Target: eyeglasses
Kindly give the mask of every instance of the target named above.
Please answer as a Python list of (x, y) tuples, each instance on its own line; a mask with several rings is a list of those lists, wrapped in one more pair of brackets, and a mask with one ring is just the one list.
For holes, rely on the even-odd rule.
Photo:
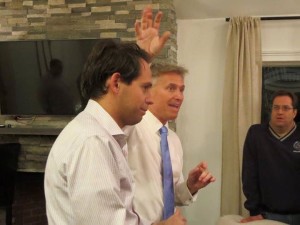
[(295, 108), (292, 107), (287, 105), (278, 106), (280, 105), (273, 105), (272, 108), (272, 110), (276, 111), (280, 111), (278, 110), (282, 109), (282, 111), (286, 112)]

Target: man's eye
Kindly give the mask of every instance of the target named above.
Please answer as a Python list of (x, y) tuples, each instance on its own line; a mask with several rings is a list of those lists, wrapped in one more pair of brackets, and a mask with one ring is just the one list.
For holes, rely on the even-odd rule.
[(175, 91), (176, 89), (177, 88), (173, 86), (169, 86), (168, 89), (170, 91)]
[(151, 85), (146, 85), (142, 87), (144, 88), (143, 89), (146, 91), (150, 89), (151, 87)]

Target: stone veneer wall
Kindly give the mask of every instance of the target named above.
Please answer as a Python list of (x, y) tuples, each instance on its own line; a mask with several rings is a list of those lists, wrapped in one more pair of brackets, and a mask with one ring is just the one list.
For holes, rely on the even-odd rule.
[(146, 5), (152, 5), (153, 10), (161, 10), (164, 14), (161, 30), (169, 30), (173, 34), (168, 44), (160, 56), (161, 59), (165, 59), (171, 62), (176, 62), (176, 51), (177, 47), (176, 42), (176, 33), (177, 29), (176, 20), (176, 16), (173, 4), (173, 0), (149, 0), (147, 1), (133, 0), (41, 0), (0, 0), (0, 41), (31, 40), (58, 39), (105, 38), (118, 38), (124, 41), (135, 41), (134, 24), (137, 18), (140, 18), (141, 12)]
[[(154, 0), (150, 1), (130, 0), (23, 0), (0, 0), (0, 41), (35, 40), (54, 39), (118, 38), (124, 41), (135, 41), (134, 24), (137, 18), (140, 18), (141, 12), (145, 6), (151, 5), (155, 12), (160, 9), (164, 14), (161, 26), (162, 31), (168, 30), (172, 32), (171, 38), (162, 52), (156, 59), (166, 61), (173, 63), (177, 63), (177, 48), (176, 35), (177, 31), (176, 16), (173, 3), (173, 0)], [(9, 142), (18, 142), (22, 145), (21, 154), (19, 158), (19, 170), (33, 172), (43, 172), (48, 153), (56, 136), (35, 135), (0, 135), (0, 143)], [(59, 118), (55, 117), (41, 118), (37, 117), (28, 122), (19, 122), (10, 117), (0, 116), (0, 122), (16, 126), (43, 127), (62, 127), (72, 118)]]

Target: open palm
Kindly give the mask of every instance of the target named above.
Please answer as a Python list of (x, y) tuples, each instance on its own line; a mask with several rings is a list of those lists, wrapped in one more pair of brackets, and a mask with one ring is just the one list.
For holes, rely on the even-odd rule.
[(159, 30), (162, 16), (162, 12), (158, 12), (155, 17), (154, 22), (153, 19), (153, 15), (151, 7), (146, 7), (143, 11), (141, 20), (135, 23), (136, 39), (138, 46), (143, 49), (152, 57), (158, 54), (164, 46), (166, 42), (169, 38), (171, 34), (169, 31), (164, 32), (162, 36), (159, 36)]

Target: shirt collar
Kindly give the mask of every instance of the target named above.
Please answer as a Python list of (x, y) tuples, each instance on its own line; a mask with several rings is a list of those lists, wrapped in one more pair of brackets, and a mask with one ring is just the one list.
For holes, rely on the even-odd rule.
[(281, 136), (274, 131), (270, 125), (269, 123), (268, 127), (269, 125), (269, 130), (274, 137), (281, 141), (285, 140), (287, 138), (295, 131), (297, 127), (296, 123), (294, 123), (294, 125), (291, 129), (291, 130), (287, 132), (287, 133), (282, 136)]
[(123, 131), (118, 125), (115, 121), (110, 115), (100, 104), (93, 100), (89, 100), (87, 105), (84, 111), (88, 113), (94, 117), (98, 122), (104, 128), (108, 131), (108, 133), (112, 135), (119, 144), (121, 148), (123, 147), (126, 142), (126, 136), (125, 136)]
[[(148, 125), (148, 126), (152, 131), (157, 132), (159, 133), (159, 129), (164, 125), (159, 121), (160, 120), (156, 117), (148, 110), (144, 116), (143, 122), (144, 120)], [(166, 126), (168, 129), (168, 122), (163, 126)]]

